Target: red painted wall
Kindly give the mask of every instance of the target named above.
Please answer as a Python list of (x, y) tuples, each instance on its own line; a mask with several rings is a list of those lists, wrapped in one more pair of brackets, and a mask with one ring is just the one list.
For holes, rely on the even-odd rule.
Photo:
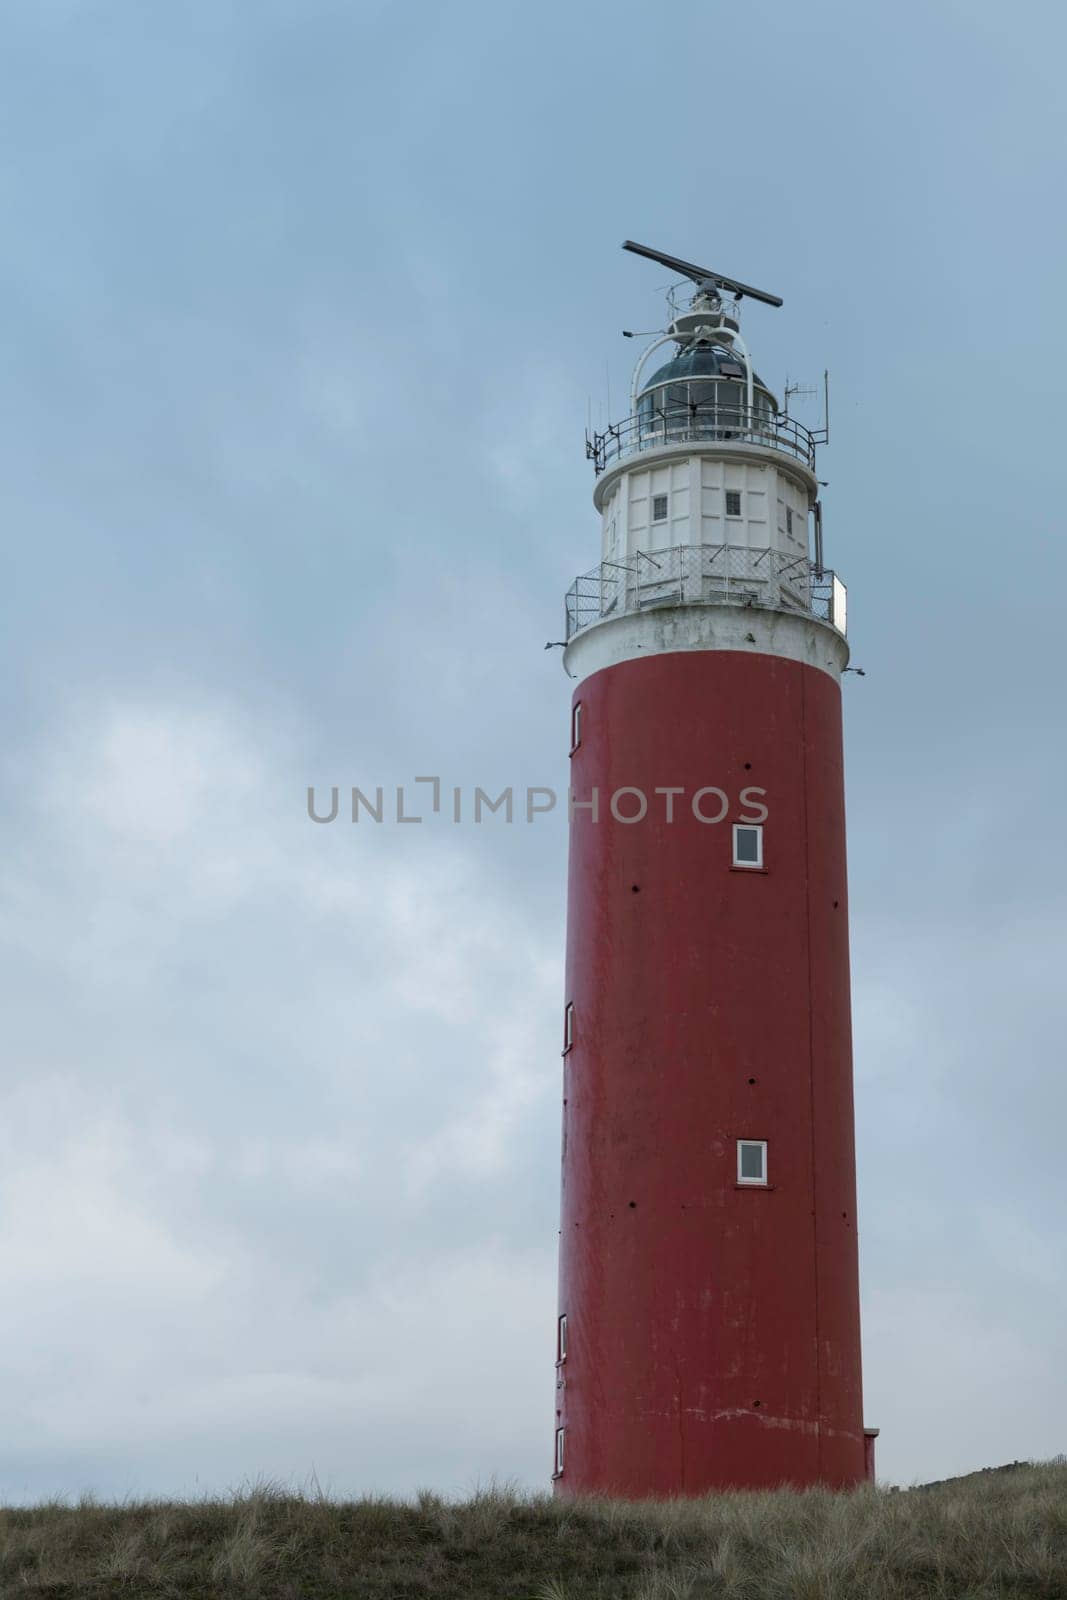
[[(840, 688), (820, 670), (767, 655), (690, 651), (621, 662), (581, 683), (581, 745), (572, 758), (571, 783), (577, 800), (600, 790), (600, 821), (579, 810), (571, 822), (566, 999), (574, 1003), (574, 1043), (563, 1059), (564, 1131), (559, 1310), (568, 1317), (568, 1352), (557, 1373), (557, 1427), (565, 1427), (565, 1463), (556, 1491), (613, 1493), (631, 1497), (698, 1494), (710, 1488), (857, 1484), (866, 1477), (861, 1392), (848, 940)], [(731, 868), (731, 829), (746, 785), (765, 789), (764, 872)], [(769, 1189), (736, 1187), (736, 1140), (767, 1139)], [(733, 802), (724, 822), (704, 825), (693, 818), (689, 798), (707, 784), (724, 789)], [(650, 798), (646, 819), (629, 825), (612, 820), (607, 801), (620, 786), (640, 787)], [(656, 786), (685, 786), (669, 825)]]

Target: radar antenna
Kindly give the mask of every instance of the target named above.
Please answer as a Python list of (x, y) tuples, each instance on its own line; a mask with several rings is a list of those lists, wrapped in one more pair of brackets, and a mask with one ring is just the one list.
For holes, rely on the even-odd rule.
[(628, 240), (623, 243), (622, 248), (668, 267), (691, 279), (700, 291), (709, 292), (725, 289), (733, 293), (738, 300), (745, 295), (775, 307), (781, 307), (783, 303), (781, 298), (733, 279), (640, 244)]

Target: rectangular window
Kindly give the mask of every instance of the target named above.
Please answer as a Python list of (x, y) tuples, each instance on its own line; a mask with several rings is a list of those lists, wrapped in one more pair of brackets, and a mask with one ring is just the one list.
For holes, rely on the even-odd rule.
[(668, 495), (654, 495), (652, 501), (652, 518), (653, 522), (663, 521), (667, 519), (668, 511)]
[(792, 537), (793, 531), (793, 512), (791, 507), (786, 507), (786, 530), (788, 535)]
[(576, 702), (572, 709), (571, 736), (571, 754), (577, 749), (581, 742), (581, 724), (582, 702)]
[(737, 490), (726, 490), (726, 516), (739, 518), (742, 514), (741, 501), (741, 491)]
[(567, 1316), (564, 1314), (558, 1317), (557, 1358), (559, 1362), (565, 1361), (567, 1353)]
[(564, 1468), (564, 1451), (565, 1431), (562, 1427), (556, 1430), (556, 1460), (555, 1467), (556, 1475), (562, 1475)]
[(563, 1054), (567, 1053), (572, 1047), (574, 1040), (574, 1002), (567, 1002), (565, 1009), (564, 1038), (564, 1045)]
[(734, 867), (763, 868), (763, 825), (733, 824), (733, 863)]
[(742, 1184), (767, 1185), (767, 1141), (739, 1140), (737, 1144), (737, 1183)]

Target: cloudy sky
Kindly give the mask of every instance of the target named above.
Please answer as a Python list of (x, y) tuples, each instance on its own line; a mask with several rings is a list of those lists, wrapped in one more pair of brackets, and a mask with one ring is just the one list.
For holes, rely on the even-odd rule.
[(667, 274), (618, 250), (632, 236), (780, 292), (783, 311), (751, 306), (744, 328), (767, 381), (832, 379), (832, 444), (822, 457), (829, 557), (848, 581), (855, 676), (845, 679), (866, 1403), (885, 1477), (903, 1483), (1065, 1449), (1064, 1158), (1067, 900), (1063, 710), (1064, 18), (1052, 1), (927, 0), (773, 3), (385, 5), (384, 0), (10, 0), (1, 22), (4, 571), (0, 1399), (0, 1499), (221, 1490), (261, 1474), (351, 1491), (465, 1490), (494, 1473), (543, 1487), (551, 1453), (566, 823), (310, 824), (306, 785), (565, 785), (568, 688), (556, 651), (565, 587), (599, 556), (583, 427), (621, 409), (633, 350), (618, 331), (660, 326)]

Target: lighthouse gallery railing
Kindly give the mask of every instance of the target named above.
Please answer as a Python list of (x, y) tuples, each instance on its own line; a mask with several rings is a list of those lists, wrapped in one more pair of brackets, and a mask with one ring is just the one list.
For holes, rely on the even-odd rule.
[(678, 546), (650, 553), (640, 552), (622, 561), (606, 561), (575, 580), (566, 596), (566, 638), (608, 617), (664, 606), (707, 604), (765, 607), (813, 616), (829, 623), (844, 635), (846, 628), (846, 588), (832, 570), (816, 568), (806, 555), (793, 556), (778, 549), (729, 545)]
[(781, 451), (797, 459), (814, 471), (817, 442), (825, 439), (825, 434), (815, 434), (787, 415), (707, 404), (678, 405), (636, 414), (586, 438), (586, 452), (598, 475), (613, 461), (637, 452), (675, 444), (734, 441), (744, 444), (753, 444)]

